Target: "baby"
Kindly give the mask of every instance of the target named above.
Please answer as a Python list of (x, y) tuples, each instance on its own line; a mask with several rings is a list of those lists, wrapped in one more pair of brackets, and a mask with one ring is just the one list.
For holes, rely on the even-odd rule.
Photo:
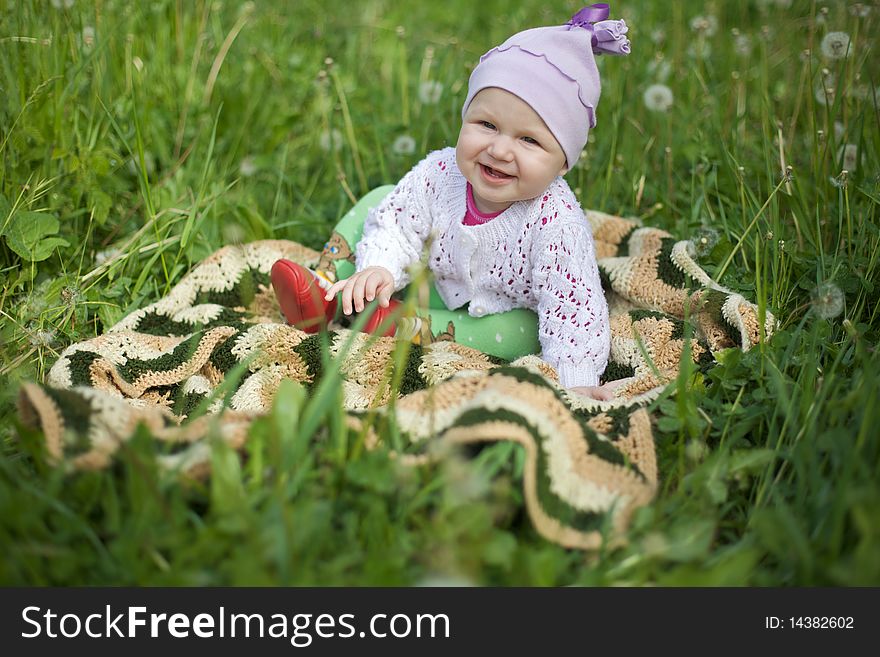
[[(525, 307), (537, 313), (541, 357), (557, 370), (561, 384), (577, 393), (599, 399), (613, 398), (612, 384), (598, 385), (611, 348), (608, 311), (599, 277), (590, 227), (576, 198), (562, 176), (575, 164), (595, 123), (601, 83), (593, 53), (629, 54), (625, 21), (607, 20), (609, 6), (596, 4), (581, 10), (565, 25), (525, 30), (485, 54), (471, 75), (457, 145), (433, 152), (415, 166), (366, 219), (362, 238), (356, 248), (356, 274), (322, 288), (323, 300), (315, 307), (315, 276), (287, 260), (273, 268), (273, 285), (289, 322), (300, 325), (305, 318), (335, 312), (337, 293), (345, 315), (360, 311), (375, 298), (380, 306), (366, 330), (373, 332), (392, 304), (391, 295), (410, 283), (408, 268), (418, 262), (424, 246), (430, 240), (428, 264), (434, 276), (436, 289), (450, 310), (467, 305), (468, 314), (475, 317)], [(309, 287), (312, 301), (300, 292)]]

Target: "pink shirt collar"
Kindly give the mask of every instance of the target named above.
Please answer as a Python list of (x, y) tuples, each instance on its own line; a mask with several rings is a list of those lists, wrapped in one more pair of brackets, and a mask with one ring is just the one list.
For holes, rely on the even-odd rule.
[(491, 213), (483, 213), (477, 208), (473, 197), (472, 185), (468, 182), (466, 186), (467, 190), (467, 209), (466, 214), (462, 222), (465, 225), (478, 225), (486, 223), (490, 221), (502, 213), (502, 211)]

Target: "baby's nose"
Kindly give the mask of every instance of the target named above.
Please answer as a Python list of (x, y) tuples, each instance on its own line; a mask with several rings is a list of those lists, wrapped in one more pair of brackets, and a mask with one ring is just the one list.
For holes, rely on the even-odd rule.
[(497, 135), (489, 144), (488, 153), (494, 158), (500, 160), (508, 160), (512, 157), (513, 149), (512, 140), (508, 137), (504, 135)]

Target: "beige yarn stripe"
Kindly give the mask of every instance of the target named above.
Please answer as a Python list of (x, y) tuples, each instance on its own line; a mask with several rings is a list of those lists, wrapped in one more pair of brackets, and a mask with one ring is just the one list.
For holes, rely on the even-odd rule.
[[(64, 421), (59, 408), (47, 393), (38, 385), (26, 382), (22, 386), (18, 401), (18, 405), (21, 416), (30, 426), (39, 426), (45, 434), (47, 452), (51, 461), (56, 464), (62, 460), (63, 456), (62, 438), (64, 429)], [(39, 419), (39, 425), (32, 421), (28, 423), (28, 419), (33, 420)]]

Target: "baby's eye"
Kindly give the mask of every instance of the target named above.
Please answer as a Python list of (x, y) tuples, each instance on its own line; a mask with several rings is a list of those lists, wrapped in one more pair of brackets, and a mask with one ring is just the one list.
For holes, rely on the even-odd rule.
[(540, 145), (538, 141), (532, 137), (526, 136), (525, 136), (521, 139), (527, 143), (535, 145)]
[(335, 254), (339, 251), (338, 247), (334, 246), (330, 247), (330, 252), (334, 254)]
[(495, 130), (496, 126), (490, 122), (488, 121), (480, 121), (480, 125), (490, 130)]

